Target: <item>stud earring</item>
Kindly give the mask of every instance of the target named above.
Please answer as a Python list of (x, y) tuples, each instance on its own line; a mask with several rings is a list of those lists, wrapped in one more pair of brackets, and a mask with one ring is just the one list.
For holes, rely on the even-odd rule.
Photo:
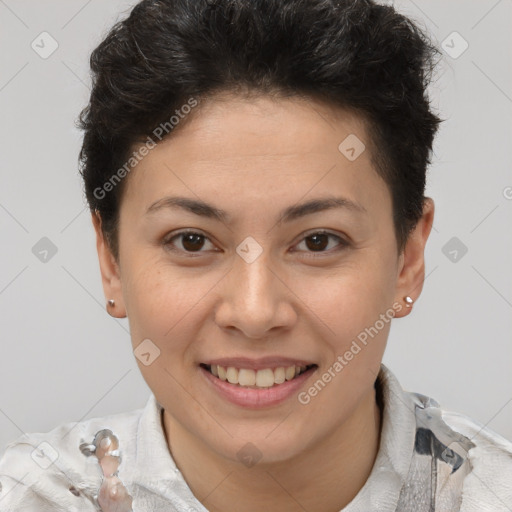
[(405, 298), (404, 296), (404, 300), (406, 304), (407, 309), (408, 308), (412, 308), (414, 301), (410, 296), (406, 296)]
[(115, 306), (115, 300), (113, 299), (109, 299), (108, 302), (108, 306), (113, 307)]

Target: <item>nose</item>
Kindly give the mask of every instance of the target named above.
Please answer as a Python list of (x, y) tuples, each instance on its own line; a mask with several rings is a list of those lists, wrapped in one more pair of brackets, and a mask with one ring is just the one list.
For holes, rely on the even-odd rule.
[(215, 317), (217, 325), (223, 329), (240, 331), (245, 337), (253, 339), (262, 339), (277, 331), (290, 329), (297, 320), (297, 316), (293, 301), (294, 296), (287, 285), (284, 272), (273, 268), (264, 251), (256, 260), (249, 263), (237, 255), (231, 270), (223, 281), (221, 292), (221, 302), (216, 311)]

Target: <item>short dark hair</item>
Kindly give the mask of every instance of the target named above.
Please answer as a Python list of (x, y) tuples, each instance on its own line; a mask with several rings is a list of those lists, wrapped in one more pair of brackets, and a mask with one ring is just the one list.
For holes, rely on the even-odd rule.
[[(353, 111), (364, 119), (370, 138), (371, 156), (376, 170), (388, 185), (393, 203), (393, 218), (398, 248), (402, 250), (410, 233), (422, 215), (427, 167), (430, 161), (434, 136), (442, 120), (431, 111), (427, 93), (439, 51), (419, 27), (392, 7), (378, 4), (372, 0), (144, 0), (134, 6), (129, 16), (115, 24), (91, 55), (92, 89), (89, 103), (81, 112), (76, 125), (85, 132), (79, 160), (87, 201), (92, 212), (98, 211), (102, 220), (102, 230), (116, 259), (118, 258), (118, 228), (120, 200), (126, 179), (117, 186), (103, 187), (130, 158), (130, 152), (192, 98), (202, 99), (220, 92), (310, 97)], [(174, 128), (186, 123), (193, 113)]]

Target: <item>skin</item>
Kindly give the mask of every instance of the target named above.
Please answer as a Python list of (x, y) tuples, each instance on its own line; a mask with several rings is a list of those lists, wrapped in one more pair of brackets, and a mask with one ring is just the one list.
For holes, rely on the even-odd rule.
[[(370, 141), (363, 120), (354, 114), (308, 98), (279, 99), (262, 96), (250, 98), (219, 96), (201, 104), (173, 136), (159, 143), (130, 173), (120, 208), (119, 261), (115, 261), (101, 233), (101, 219), (93, 214), (105, 298), (117, 301), (108, 311), (117, 318), (128, 316), (134, 350), (147, 337), (160, 349), (160, 356), (147, 367), (137, 360), (143, 376), (164, 409), (163, 425), (170, 452), (195, 496), (211, 511), (227, 512), (273, 510), (331, 512), (345, 507), (357, 494), (370, 474), (378, 450), (381, 419), (373, 388), (389, 334), (390, 322), (305, 406), (294, 396), (279, 405), (251, 411), (225, 401), (200, 374), (199, 363), (213, 358), (243, 356), (254, 358), (270, 355), (299, 358), (319, 365), (301, 390), (307, 390), (350, 346), (355, 338), (395, 304), (397, 318), (410, 314), (403, 298), (409, 294), (415, 301), (421, 292), (425, 273), (424, 250), (433, 222), (434, 204), (430, 197), (425, 201), (424, 214), (399, 255), (392, 219), (390, 190), (372, 166)], [(199, 199), (229, 212), (232, 221), (224, 223), (175, 208), (145, 215), (148, 206), (169, 194)], [(355, 213), (346, 208), (325, 210), (285, 223), (277, 222), (282, 209), (313, 198), (342, 196), (365, 207), (366, 213)], [(349, 161), (337, 148), (349, 134), (355, 134), (367, 147), (355, 161)], [(235, 252), (238, 245), (249, 235), (264, 249), (256, 260), (249, 264)], [(164, 242), (186, 227), (207, 236), (193, 255), (182, 236), (165, 246)], [(256, 464), (247, 468), (236, 455), (250, 441), (262, 456)], [(333, 234), (319, 251), (305, 238), (324, 228)], [(348, 242), (344, 247), (336, 235)]]

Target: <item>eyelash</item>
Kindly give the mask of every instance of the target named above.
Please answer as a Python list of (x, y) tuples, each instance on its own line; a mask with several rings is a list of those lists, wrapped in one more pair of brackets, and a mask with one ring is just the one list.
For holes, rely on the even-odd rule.
[[(340, 251), (350, 245), (348, 241), (339, 236), (324, 230), (317, 231), (314, 231), (307, 234), (299, 241), (299, 245), (306, 239), (315, 235), (327, 235), (338, 240), (339, 244), (337, 248), (325, 251), (306, 251), (310, 254), (306, 257), (311, 257), (316, 258), (326, 254), (330, 255), (334, 252)], [(172, 242), (181, 236), (190, 235), (198, 235), (208, 240), (210, 239), (201, 232), (189, 230), (185, 230), (174, 234), (170, 237), (166, 237), (163, 242), (163, 245), (173, 252), (181, 252), (186, 254), (186, 257), (196, 257), (206, 251), (188, 251), (175, 248)]]

